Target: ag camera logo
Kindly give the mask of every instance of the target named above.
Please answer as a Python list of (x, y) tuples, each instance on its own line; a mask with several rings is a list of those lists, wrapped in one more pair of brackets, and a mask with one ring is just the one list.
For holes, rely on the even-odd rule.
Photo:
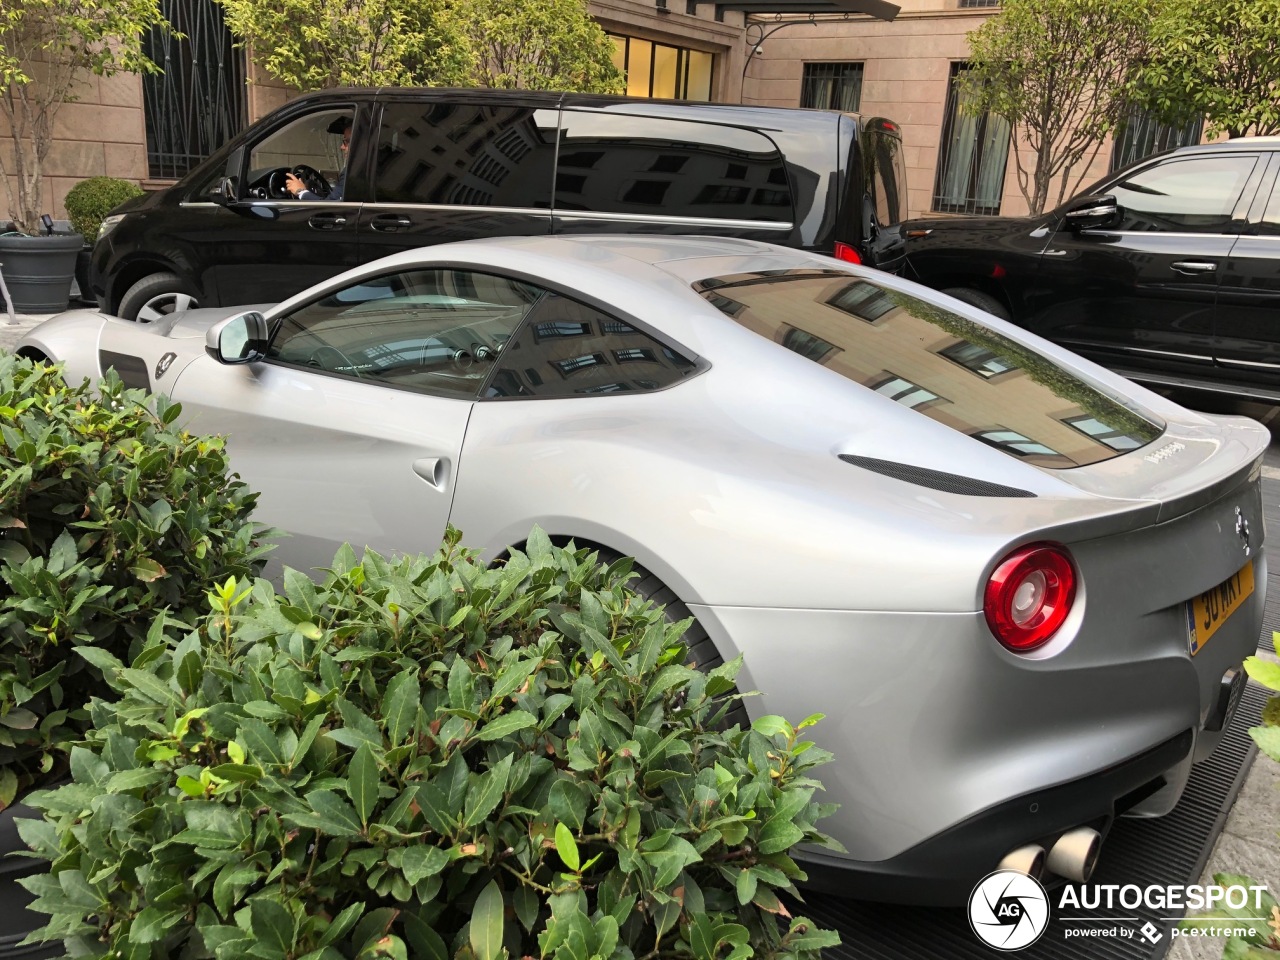
[(1016, 871), (1000, 870), (989, 875), (977, 884), (969, 897), (968, 914), (971, 928), (976, 936), (989, 946), (1002, 951), (1022, 950), (1036, 942), (1047, 928), (1049, 917), (1049, 901), (1045, 889), (1037, 880)]

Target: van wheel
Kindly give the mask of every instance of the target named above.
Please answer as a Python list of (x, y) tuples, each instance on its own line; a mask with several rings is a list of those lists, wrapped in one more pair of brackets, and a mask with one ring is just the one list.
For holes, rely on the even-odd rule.
[(1010, 311), (996, 298), (984, 292), (970, 288), (947, 288), (940, 292), (980, 309), (1002, 320), (1011, 321)]
[(166, 271), (146, 276), (132, 285), (121, 300), (118, 316), (141, 323), (152, 323), (163, 319), (173, 313), (198, 307), (198, 303), (188, 284), (175, 274)]
[[(668, 622), (678, 622), (692, 616), (686, 605), (655, 575), (638, 563), (633, 562), (634, 577), (629, 582), (630, 588), (644, 598), (664, 606), (665, 616)], [(724, 664), (724, 659), (702, 625), (694, 618), (683, 637), (689, 651), (688, 665), (706, 673)], [(723, 719), (723, 727), (727, 729), (736, 724), (745, 730), (750, 728), (750, 720), (742, 699), (735, 700)], [(620, 558), (621, 554), (605, 548), (596, 548), (601, 562), (608, 564)], [(735, 697), (739, 692), (736, 686), (724, 696)]]

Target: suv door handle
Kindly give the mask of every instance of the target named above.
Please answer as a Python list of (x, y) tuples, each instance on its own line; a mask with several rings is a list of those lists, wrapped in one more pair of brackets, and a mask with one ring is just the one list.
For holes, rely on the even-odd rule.
[(1179, 261), (1171, 264), (1171, 269), (1176, 272), (1188, 275), (1195, 275), (1211, 273), (1216, 271), (1218, 265), (1214, 262), (1206, 261)]
[(332, 230), (341, 228), (347, 222), (347, 218), (341, 214), (333, 213), (318, 213), (311, 216), (308, 220), (308, 225), (317, 230)]
[(382, 232), (396, 232), (409, 229), (413, 225), (413, 221), (405, 215), (384, 214), (376, 217), (370, 222), (371, 229)]

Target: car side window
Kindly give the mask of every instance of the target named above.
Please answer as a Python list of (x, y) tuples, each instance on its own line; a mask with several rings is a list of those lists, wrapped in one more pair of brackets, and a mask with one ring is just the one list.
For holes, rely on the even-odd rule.
[(1146, 168), (1108, 188), (1122, 209), (1122, 221), (1112, 229), (1126, 231), (1169, 232), (1218, 232), (1227, 228), (1232, 220), (1237, 203), (1256, 162), (1254, 156), (1193, 157), (1168, 161)]
[(344, 199), (341, 190), (354, 111), (354, 106), (339, 106), (306, 114), (276, 130), (250, 148), (246, 177), (247, 199), (294, 199), (285, 187), (285, 178), (291, 171), (300, 176), (314, 196), (308, 199)]
[(672, 216), (790, 222), (793, 218), (793, 204), (786, 167), (778, 147), (766, 136), (756, 131), (714, 124), (598, 112), (565, 110), (556, 177), (555, 202), (556, 209), (650, 216)]
[(503, 352), (497, 370), (485, 394), (485, 399), (522, 398), (558, 398), (656, 390), (671, 386), (697, 370), (695, 362), (627, 322), (569, 298), (549, 292), (533, 306), (521, 330)]
[(1273, 181), (1268, 199), (1260, 221), (1254, 225), (1252, 232), (1272, 236), (1280, 236), (1280, 175), (1277, 175)]
[(557, 123), (557, 111), (519, 106), (456, 103), (451, 101), (393, 102), (384, 104), (375, 162), (375, 200), (381, 202), (549, 209)]
[(466, 270), (442, 268), (404, 271), (367, 279), (326, 295), (280, 320), (268, 352), (268, 360), (326, 374), (442, 396), (475, 399), (523, 317), (550, 295), (536, 286), (508, 278)]

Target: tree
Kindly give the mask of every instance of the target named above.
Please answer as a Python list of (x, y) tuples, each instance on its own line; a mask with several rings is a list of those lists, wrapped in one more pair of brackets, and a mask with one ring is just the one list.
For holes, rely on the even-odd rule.
[(1052, 199), (1054, 206), (1081, 181), (1107, 133), (1120, 124), (1129, 105), (1128, 86), (1147, 49), (1154, 0), (1006, 0), (1000, 12), (969, 34), (971, 50), (968, 68), (957, 81), (968, 108), (978, 114), (990, 111), (1008, 120), (1017, 140), (1026, 144), (1033, 159), (1029, 169), (1021, 151), (1014, 149), (1018, 184), (1032, 214), (1040, 214)]
[(1234, 138), (1248, 134), (1269, 135), (1280, 132), (1280, 0), (1164, 0), (1152, 27), (1151, 57), (1136, 77), (1137, 100), (1161, 118), (1176, 125), (1204, 116), (1211, 137), (1225, 133)]
[(95, 4), (77, 0), (5, 0), (0, 8), (0, 147), (7, 138), (13, 146), (11, 158), (0, 148), (0, 179), (4, 179), (10, 217), (22, 233), (35, 234), (43, 211), (43, 168), (54, 139), (54, 121), (61, 106), (77, 99), (76, 88), (87, 72), (106, 77), (121, 72), (156, 72), (159, 68), (144, 55), (141, 41), (148, 30), (165, 25), (157, 0), (111, 0)]
[(582, 92), (621, 93), (625, 90), (623, 74), (612, 63), (614, 47), (602, 28), (589, 16), (584, 0), (528, 0), (516, 5), (507, 0), (475, 0), (459, 7), (459, 15), (476, 57), (470, 78), (475, 85), (495, 88), (568, 90)]
[(219, 0), (225, 9), (227, 25), (237, 38), (252, 44), (254, 57), (270, 74), (290, 86), (305, 91), (346, 85), (368, 86), (454, 85), (464, 80), (473, 61), (466, 38), (458, 32), (454, 21), (445, 11), (446, 0)]

